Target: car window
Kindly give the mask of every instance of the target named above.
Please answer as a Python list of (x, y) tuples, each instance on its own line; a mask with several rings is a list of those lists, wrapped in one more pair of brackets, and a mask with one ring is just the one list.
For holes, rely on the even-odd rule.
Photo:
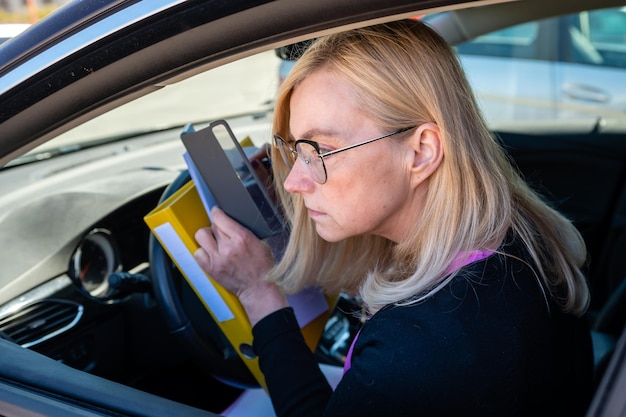
[(626, 7), (589, 11), (564, 17), (562, 30), (565, 37), (569, 37), (570, 42), (563, 42), (562, 55), (563, 61), (622, 68), (626, 68)]
[(462, 54), (517, 58), (532, 58), (536, 56), (537, 37), (539, 26), (537, 22), (530, 22), (501, 30), (480, 36), (473, 40), (457, 46), (457, 51)]
[(456, 46), (459, 56), (488, 122), (495, 127), (513, 123), (543, 120), (583, 120), (591, 124), (603, 119), (621, 119), (626, 109), (626, 7), (619, 7), (586, 11), (534, 21), (510, 27), (480, 36)]

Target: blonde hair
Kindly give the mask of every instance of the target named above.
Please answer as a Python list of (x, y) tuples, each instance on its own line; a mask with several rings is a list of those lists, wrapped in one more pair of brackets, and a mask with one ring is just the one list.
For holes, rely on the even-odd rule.
[(360, 294), (371, 313), (388, 304), (414, 302), (424, 299), (447, 283), (451, 276), (446, 272), (458, 254), (477, 249), (496, 250), (511, 229), (520, 237), (532, 259), (533, 267), (544, 288), (564, 311), (582, 315), (588, 304), (589, 294), (581, 269), (586, 257), (584, 242), (575, 227), (531, 190), (512, 166), (502, 148), (491, 134), (479, 111), (472, 92), (456, 55), (443, 39), (423, 23), (415, 21), (401, 21), (349, 31), (320, 38), (309, 47), (282, 85), (278, 95), (274, 117), (274, 133), (289, 138), (290, 97), (293, 91), (306, 77), (322, 68), (342, 77), (352, 88), (364, 114), (388, 131), (434, 121), (439, 128), (445, 157), (430, 179), (423, 211), (405, 239), (397, 244), (376, 236), (355, 236), (338, 243), (327, 243), (316, 234), (314, 224), (307, 214), (300, 194), (287, 194), (281, 185), (289, 172), (274, 148), (273, 157), (278, 193), (289, 220), (292, 233), (284, 256), (267, 278), (278, 283), (287, 292), (295, 292), (307, 286), (319, 286), (330, 292), (346, 291)]

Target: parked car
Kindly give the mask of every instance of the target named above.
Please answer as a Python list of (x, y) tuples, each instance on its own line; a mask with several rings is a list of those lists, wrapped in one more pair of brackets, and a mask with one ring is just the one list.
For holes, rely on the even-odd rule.
[[(496, 31), (561, 15), (578, 16), (582, 36), (600, 49), (619, 53), (623, 45), (612, 31), (590, 36), (583, 17), (595, 16), (595, 10), (611, 10), (611, 19), (620, 19), (623, 0), (480, 2), (455, 0), (277, 1), (83, 0), (70, 3), (0, 47), (0, 285), (0, 416), (151, 416), (274, 415), (268, 398), (242, 361), (185, 279), (178, 273), (142, 218), (188, 180), (180, 135), (189, 123), (198, 129), (217, 119), (227, 120), (239, 140), (248, 137), (258, 146), (270, 140), (273, 101), (280, 62), (274, 49), (351, 27), (438, 13), (429, 23), (452, 44), (460, 45)], [(574, 221), (586, 241), (590, 254), (587, 272), (593, 298), (588, 317), (594, 333), (597, 391), (588, 416), (623, 415), (626, 408), (626, 334), (626, 265), (623, 254), (626, 247), (626, 114), (617, 107), (589, 117), (528, 119), (522, 125), (511, 119), (494, 126), (494, 134), (500, 139), (527, 180)], [(317, 353), (323, 370), (331, 382), (339, 380), (344, 353), (359, 325), (350, 313), (354, 305), (351, 297), (342, 296), (324, 331)], [(519, 65), (516, 57), (497, 57), (505, 65)], [(513, 89), (510, 97), (521, 98), (527, 89)], [(610, 97), (617, 97), (621, 84), (614, 81)], [(544, 65), (546, 72), (555, 73), (554, 66)]]
[(603, 9), (585, 10), (516, 25), (495, 31), (456, 45), (457, 50), (462, 58), (463, 65), (478, 96), (483, 110), (490, 121), (500, 123), (515, 120), (534, 120), (595, 118), (613, 114), (623, 115), (626, 110), (626, 7), (620, 6)]

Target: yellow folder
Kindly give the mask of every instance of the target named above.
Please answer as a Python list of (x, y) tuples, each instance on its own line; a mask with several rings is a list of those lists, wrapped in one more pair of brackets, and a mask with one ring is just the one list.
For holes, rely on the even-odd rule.
[[(144, 220), (170, 257), (180, 270), (248, 368), (262, 387), (266, 388), (264, 377), (258, 366), (258, 359), (248, 354), (252, 345), (251, 325), (243, 308), (236, 296), (225, 289), (216, 281), (202, 270), (192, 255), (199, 247), (194, 237), (196, 230), (210, 225), (210, 221), (193, 181), (189, 182), (145, 216)], [(317, 290), (308, 290), (289, 298), (289, 304), (293, 306), (307, 344), (313, 351), (316, 347), (337, 297), (327, 297)]]

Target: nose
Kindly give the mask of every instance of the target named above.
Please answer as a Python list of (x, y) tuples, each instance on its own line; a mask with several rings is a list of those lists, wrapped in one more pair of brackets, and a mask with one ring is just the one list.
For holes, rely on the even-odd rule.
[(315, 186), (315, 183), (307, 171), (302, 161), (298, 158), (294, 164), (283, 184), (286, 191), (290, 193), (304, 193), (311, 192)]

